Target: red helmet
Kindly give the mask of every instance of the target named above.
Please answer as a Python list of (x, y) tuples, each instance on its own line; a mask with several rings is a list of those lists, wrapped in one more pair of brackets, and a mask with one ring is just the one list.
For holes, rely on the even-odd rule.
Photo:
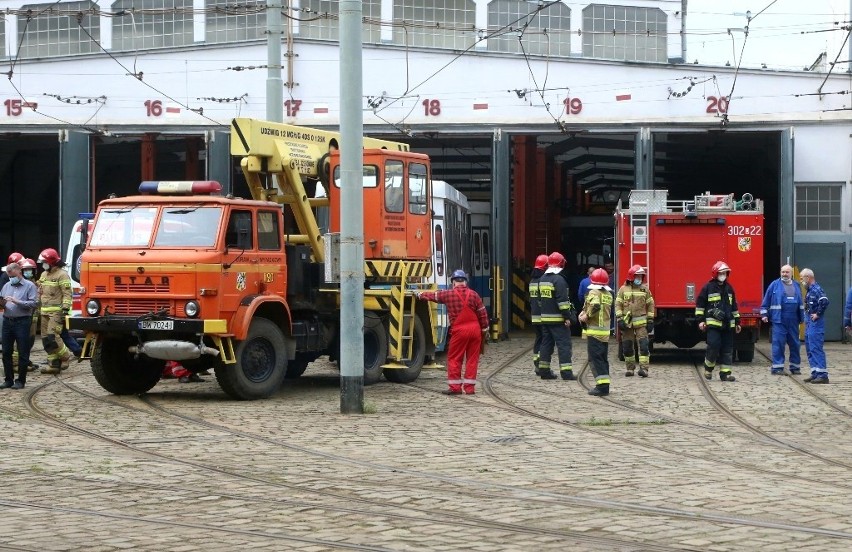
[(12, 252), (8, 257), (7, 264), (15, 263), (19, 263), (24, 257), (21, 253), (17, 252)]
[(608, 285), (609, 281), (609, 276), (605, 269), (599, 268), (592, 272), (590, 276), (591, 284), (598, 285)]
[(39, 255), (38, 260), (40, 262), (46, 262), (51, 267), (55, 267), (59, 263), (61, 259), (58, 253), (55, 249), (51, 248), (47, 248), (42, 251)]
[(564, 257), (561, 253), (557, 252), (553, 252), (549, 255), (547, 263), (549, 267), (556, 267), (561, 268), (565, 266), (566, 261)]
[(33, 269), (37, 268), (36, 262), (33, 260), (29, 258), (24, 258), (20, 263), (21, 268), (24, 269)]
[(543, 270), (547, 267), (548, 263), (548, 256), (543, 254), (536, 257), (534, 268)]
[(731, 270), (729, 266), (725, 262), (721, 261), (717, 261), (713, 266), (711, 270), (711, 273), (714, 278), (721, 272), (730, 272)]
[(645, 268), (640, 265), (636, 264), (631, 267), (628, 271), (627, 275), (630, 280), (634, 279), (635, 275), (640, 275), (644, 276), (646, 273)]

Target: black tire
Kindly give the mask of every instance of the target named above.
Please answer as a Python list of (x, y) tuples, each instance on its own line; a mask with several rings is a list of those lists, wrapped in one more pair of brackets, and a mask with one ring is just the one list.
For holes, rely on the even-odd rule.
[(268, 397), (279, 389), (286, 375), (287, 365), (286, 346), (284, 336), (279, 328), (270, 320), (263, 318), (257, 318), (252, 321), (246, 339), (238, 343), (235, 353), (237, 364), (218, 363), (215, 368), (215, 374), (218, 382), (223, 391), (232, 398), (239, 400), (252, 400)]
[(748, 363), (752, 363), (754, 356), (754, 347), (753, 345), (749, 348), (742, 348), (736, 349), (736, 354), (738, 362)]
[(295, 358), (289, 361), (288, 362), (285, 374), (285, 379), (297, 379), (306, 371), (308, 364), (314, 360), (313, 356), (309, 357), (302, 353), (296, 353)]
[(414, 324), (412, 357), (410, 361), (404, 363), (408, 367), (404, 369), (385, 369), (383, 372), (386, 379), (391, 382), (396, 383), (410, 383), (416, 380), (419, 376), (426, 358), (426, 347), (425, 332), (423, 323), (419, 317), (415, 315), (414, 320)]
[(160, 379), (165, 364), (163, 360), (153, 359), (143, 355), (137, 357), (128, 351), (128, 347), (137, 344), (135, 340), (123, 338), (105, 337), (98, 340), (95, 346), (91, 360), (92, 372), (99, 385), (107, 391), (116, 395), (132, 395), (145, 393), (154, 387)]
[(388, 332), (380, 318), (369, 312), (365, 312), (364, 317), (364, 328), (363, 332), (364, 346), (364, 385), (371, 385), (380, 381), (383, 371), (381, 367), (387, 360), (388, 354)]

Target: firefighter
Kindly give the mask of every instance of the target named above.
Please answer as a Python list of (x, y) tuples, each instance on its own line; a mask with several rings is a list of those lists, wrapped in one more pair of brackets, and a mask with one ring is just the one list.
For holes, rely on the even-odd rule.
[(63, 268), (64, 264), (56, 250), (52, 248), (47, 248), (40, 253), (38, 260), (44, 270), (39, 278), (40, 318), (40, 328), (43, 346), (48, 358), (48, 366), (42, 368), (40, 373), (51, 374), (57, 374), (68, 367), (72, 354), (60, 337), (65, 323), (65, 318), (72, 308), (72, 289), (70, 277)]
[(785, 346), (789, 346), (789, 369), (791, 374), (800, 374), (800, 354), (799, 325), (804, 322), (804, 306), (800, 286), (792, 281), (793, 269), (791, 265), (783, 265), (780, 270), (780, 278), (773, 281), (768, 287), (762, 302), (760, 312), (763, 323), (772, 323), (772, 356), (771, 375), (784, 375), (784, 352)]
[(550, 368), (552, 354), (555, 346), (558, 351), (560, 374), (563, 380), (576, 380), (572, 367), (572, 345), (570, 333), (571, 321), (577, 316), (570, 301), (566, 281), (560, 274), (566, 263), (564, 256), (558, 252), (553, 252), (548, 257), (548, 268), (540, 279), (538, 288), (540, 308), (540, 323), (542, 334), (539, 363), (539, 377), (546, 380), (558, 378)]
[(634, 340), (638, 346), (639, 354), (639, 367), (638, 376), (643, 377), (649, 376), (649, 334), (653, 332), (655, 310), (653, 297), (644, 282), (646, 270), (639, 264), (633, 266), (628, 270), (626, 282), (618, 290), (615, 301), (615, 315), (620, 332), (621, 348), (626, 366), (625, 376), (630, 377), (634, 376), (635, 364)]
[[(450, 278), (453, 284), (453, 289), (414, 293), (417, 298), (446, 305), (450, 321), (451, 335), (447, 355), (448, 372), (447, 376), (449, 389), (442, 392), (448, 395), (475, 394), (475, 388), (478, 365), (482, 344), (486, 338), (488, 327), (488, 320), (486, 310), (480, 296), (467, 286), (468, 278), (464, 270), (458, 269), (453, 272)], [(464, 378), (462, 380), (462, 364), (466, 356)]]
[(538, 293), (539, 280), (547, 267), (548, 256), (543, 254), (537, 257), (531, 275), (530, 283), (528, 289), (528, 298), (530, 306), (531, 320), (532, 325), (535, 332), (535, 339), (533, 349), (533, 361), (536, 376), (541, 376), (539, 365), (540, 348), (542, 339), (540, 308)]
[[(39, 321), (39, 309), (37, 305), (34, 310), (30, 327), (30, 338), (28, 354), (28, 369), (34, 369), (35, 367), (29, 354), (34, 344)], [(37, 285), (36, 272), (37, 265), (34, 260), (25, 257), (20, 263), (23, 277)], [(13, 365), (17, 366), (18, 362), (18, 350), (13, 351)]]
[(698, 327), (702, 331), (706, 331), (706, 348), (704, 364), (704, 375), (707, 380), (712, 380), (712, 373), (718, 362), (720, 381), (735, 382), (732, 372), (734, 334), (741, 331), (740, 321), (734, 289), (727, 280), (732, 269), (723, 261), (718, 261), (711, 268), (712, 278), (703, 287), (696, 301), (695, 315), (699, 321)]
[(800, 271), (800, 280), (807, 290), (805, 298), (806, 325), (805, 332), (805, 347), (811, 371), (810, 376), (804, 381), (815, 384), (829, 384), (826, 356), (823, 347), (824, 342), (825, 326), (824, 314), (829, 305), (829, 301), (822, 288), (816, 281), (813, 271), (807, 267)]
[(610, 335), (611, 319), (613, 304), (612, 289), (609, 285), (609, 277), (605, 269), (596, 269), (591, 276), (591, 281), (584, 305), (579, 317), (580, 321), (586, 324), (587, 347), (588, 357), (592, 367), (596, 385), (587, 394), (594, 396), (605, 396), (609, 394), (610, 381), (608, 355), (608, 344)]

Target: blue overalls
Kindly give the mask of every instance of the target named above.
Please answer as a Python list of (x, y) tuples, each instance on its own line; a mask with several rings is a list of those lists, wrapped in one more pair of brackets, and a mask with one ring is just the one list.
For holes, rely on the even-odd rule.
[[(811, 377), (816, 380), (828, 379), (827, 363), (825, 353), (823, 349), (825, 329), (824, 313), (828, 306), (829, 301), (820, 285), (814, 282), (808, 289), (805, 301), (806, 319), (805, 344), (807, 355), (811, 370)], [(812, 320), (810, 314), (818, 314), (818, 319)]]
[(771, 331), (772, 341), (772, 357), (771, 374), (783, 374), (785, 359), (785, 346), (789, 346), (789, 369), (792, 374), (800, 373), (801, 358), (800, 353), (799, 324), (804, 321), (802, 296), (798, 282), (785, 285), (780, 279), (772, 282), (768, 288), (761, 307), (761, 315), (767, 317), (772, 325)]

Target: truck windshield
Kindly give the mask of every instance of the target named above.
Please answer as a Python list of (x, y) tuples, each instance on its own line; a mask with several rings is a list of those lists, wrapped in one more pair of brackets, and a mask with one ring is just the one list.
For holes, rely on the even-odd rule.
[(104, 209), (99, 212), (96, 225), (92, 232), (89, 244), (91, 246), (148, 246), (157, 212), (157, 207), (126, 206), (122, 208)]
[(211, 247), (215, 245), (223, 209), (219, 207), (165, 207), (161, 219), (154, 242), (154, 247), (173, 247), (180, 246)]

